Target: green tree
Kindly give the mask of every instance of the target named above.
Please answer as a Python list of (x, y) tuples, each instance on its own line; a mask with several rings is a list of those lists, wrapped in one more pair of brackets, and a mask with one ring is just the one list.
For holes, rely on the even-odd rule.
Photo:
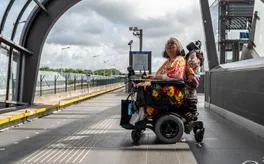
[(87, 74), (92, 74), (105, 76), (118, 75), (123, 74), (120, 71), (114, 68), (110, 69), (99, 69), (94, 71), (85, 69), (81, 69), (77, 68), (79, 69), (67, 68), (51, 68), (47, 66), (44, 66), (39, 69), (39, 70), (44, 71), (60, 72), (68, 73), (72, 73)]

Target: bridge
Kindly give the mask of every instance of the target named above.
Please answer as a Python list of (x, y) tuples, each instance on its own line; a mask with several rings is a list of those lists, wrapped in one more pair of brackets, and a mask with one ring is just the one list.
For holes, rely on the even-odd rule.
[[(197, 144), (192, 135), (184, 135), (179, 143), (173, 144), (166, 144), (160, 143), (152, 131), (147, 130), (137, 145), (132, 144), (129, 130), (122, 129), (119, 124), (120, 120), (120, 100), (126, 98), (127, 94), (124, 82), (124, 77), (119, 77), (92, 79), (85, 77), (78, 78), (74, 75), (69, 84), (66, 77), (64, 82), (59, 83), (55, 82), (51, 89), (47, 86), (43, 87), (38, 79), (41, 54), (46, 38), (53, 26), (64, 13), (79, 2), (79, 0), (47, 0), (43, 1), (33, 0), (27, 0), (22, 6), (14, 22), (10, 38), (1, 34), (6, 26), (8, 15), (13, 6), (15, 0), (11, 0), (6, 2), (3, 12), (0, 29), (1, 56), (8, 58), (5, 91), (0, 93), (1, 100), (0, 105), (0, 163), (111, 163), (115, 164), (122, 163), (159, 163), (164, 162), (169, 163), (190, 164), (194, 163), (209, 164), (225, 163), (258, 164), (264, 163), (264, 114), (262, 105), (264, 89), (263, 80), (263, 53), (263, 14), (264, 4), (262, 0), (249, 1), (241, 0), (216, 1), (209, 7), (208, 1), (200, 0), (203, 25), (205, 33), (206, 51), (209, 69), (203, 77), (204, 85), (202, 85), (198, 103), (199, 119), (203, 121), (206, 129), (203, 144)], [(242, 32), (239, 39), (229, 39), (231, 30), (248, 30)], [(34, 6), (25, 22), (22, 21), (23, 15), (30, 7)], [(19, 23), (23, 23), (23, 29), (20, 36), (15, 36)], [(16, 74), (14, 80), (12, 74), (13, 60), (16, 64)], [(15, 37), (19, 37), (19, 42), (14, 41)], [(219, 20), (216, 27), (214, 20)], [(47, 95), (43, 95), (45, 88)], [(39, 78), (44, 80), (44, 75)], [(214, 10), (218, 10), (216, 16)], [(56, 74), (57, 79), (61, 76)]]

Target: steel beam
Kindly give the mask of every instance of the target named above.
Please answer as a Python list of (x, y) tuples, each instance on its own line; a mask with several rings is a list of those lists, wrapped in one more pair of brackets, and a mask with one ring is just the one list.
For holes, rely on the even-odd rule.
[(40, 7), (36, 8), (32, 11), (30, 15), (27, 23), (23, 30), (21, 37), (20, 44), (28, 49), (33, 50), (31, 51), (35, 54), (31, 56), (25, 56), (23, 60), (22, 70), (21, 87), (20, 85), (21, 91), (21, 96), (19, 99), (23, 102), (32, 104), (33, 102), (36, 86), (38, 74), (39, 65), (43, 46), (48, 35), (51, 29), (56, 22), (60, 17), (62, 15), (70, 8), (82, 0), (45, 0), (42, 4), (48, 11), (48, 17), (46, 12), (42, 9)]
[[(13, 41), (17, 30), (17, 28), (22, 17), (25, 11), (31, 2), (33, 0), (27, 0), (27, 1), (24, 5), (19, 13), (17, 18), (14, 24), (14, 25), (11, 36), (11, 41)], [(13, 53), (13, 47), (10, 47), (9, 54), (9, 59), (8, 72), (7, 81), (6, 94), (6, 101), (9, 100), (9, 83), (11, 76), (12, 63)], [(19, 79), (15, 82), (18, 84), (20, 83), (21, 75), (20, 67), (18, 62), (17, 72), (16, 79)], [(16, 99), (16, 101), (20, 101), (16, 98), (19, 97), (19, 92), (14, 92), (14, 90), (12, 90), (15, 95), (13, 94), (14, 97), (13, 100)], [(20, 85), (15, 85), (16, 87)], [(22, 58), (20, 55), (19, 58)], [(17, 91), (17, 89), (15, 90)]]
[(219, 44), (220, 48), (220, 64), (224, 64), (225, 62), (226, 57), (225, 55), (226, 53), (225, 54), (226, 48), (225, 50), (226, 44), (225, 46), (226, 34), (226, 21), (227, 21), (226, 17), (225, 13), (226, 15), (226, 10), (225, 5), (226, 7), (226, 2), (220, 1), (219, 4), (219, 33), (220, 39), (219, 37), (220, 46)]
[(32, 55), (33, 53), (33, 52), (27, 49), (22, 46), (18, 45), (12, 41), (5, 38), (1, 35), (0, 36), (0, 43), (3, 43), (11, 47), (12, 47), (17, 50), (27, 54)]
[(41, 3), (37, 0), (34, 0), (34, 1), (41, 9), (47, 13), (48, 13), (48, 10), (44, 7), (46, 6), (41, 5), (43, 4)]
[(202, 17), (204, 29), (205, 38), (207, 53), (207, 55), (209, 67), (210, 70), (219, 65), (219, 64), (217, 56), (215, 41), (214, 36), (212, 22), (211, 17), (208, 0), (200, 0), (201, 11), (202, 13)]

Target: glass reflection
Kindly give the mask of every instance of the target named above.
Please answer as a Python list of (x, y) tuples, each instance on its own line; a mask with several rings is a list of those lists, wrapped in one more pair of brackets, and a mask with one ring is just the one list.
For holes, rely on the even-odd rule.
[(6, 87), (7, 82), (7, 78), (8, 62), (8, 51), (6, 47), (0, 47), (0, 101), (5, 101)]
[(17, 69), (17, 63), (19, 52), (18, 52), (14, 50), (13, 52), (13, 56), (11, 64), (11, 71), (9, 83), (9, 91), (8, 100), (10, 101), (14, 101), (16, 100), (15, 95), (15, 90), (17, 83), (16, 85), (17, 79), (16, 81)]
[(10, 0), (1, 0), (0, 4), (1, 2), (0, 9), (0, 23), (3, 17), (3, 15)]
[(9, 12), (9, 14), (8, 14), (4, 28), (2, 32), (2, 35), (6, 38), (10, 39), (12, 32), (15, 21), (24, 4), (25, 4), (27, 0), (16, 0), (13, 5)]
[(15, 43), (19, 43), (22, 31), (25, 24), (28, 19), (29, 16), (33, 9), (36, 5), (36, 3), (32, 1), (31, 2), (27, 8), (26, 9), (20, 20), (20, 22), (17, 28), (16, 34), (14, 40)]

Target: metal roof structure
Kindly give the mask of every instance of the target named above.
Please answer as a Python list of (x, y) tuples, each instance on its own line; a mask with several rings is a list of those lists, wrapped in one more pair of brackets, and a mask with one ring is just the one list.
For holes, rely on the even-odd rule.
[[(231, 38), (229, 37), (228, 36), (227, 31), (236, 30), (246, 30), (251, 33), (251, 26), (253, 19), (254, 4), (254, 0), (217, 0), (213, 3), (212, 7), (217, 13), (217, 21), (218, 19), (217, 24), (219, 25), (216, 25), (219, 38), (217, 38), (217, 42), (219, 45), (220, 63), (223, 64), (226, 62), (226, 51), (232, 50), (233, 48), (233, 61), (235, 61), (239, 60), (239, 53), (242, 47), (241, 45), (246, 41), (244, 40), (235, 39), (228, 40)], [(229, 48), (232, 47), (231, 49)]]
[[(61, 15), (74, 5), (81, 1), (79, 0), (29, 0), (5, 0), (1, 2), (0, 11), (0, 48), (3, 50), (0, 55), (5, 58), (5, 69), (7, 66), (7, 73), (5, 101), (11, 100), (18, 102), (22, 102), (33, 103), (36, 81), (42, 47), (48, 32)], [(15, 74), (16, 82), (15, 86), (9, 82), (14, 73)]]

